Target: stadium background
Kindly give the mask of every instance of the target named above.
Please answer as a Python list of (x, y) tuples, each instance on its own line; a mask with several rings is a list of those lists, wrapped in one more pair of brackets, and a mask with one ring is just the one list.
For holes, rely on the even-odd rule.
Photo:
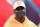
[[(11, 5), (5, 0), (0, 0), (0, 27), (3, 27), (9, 16), (13, 15), (14, 14), (13, 11), (13, 4)], [(26, 15), (28, 18), (30, 20), (36, 24), (37, 26), (39, 22), (39, 17), (40, 19), (39, 14), (36, 14), (38, 13), (34, 10), (35, 9), (31, 7), (30, 4), (29, 5), (27, 0), (22, 0), (20, 1), (24, 1), (24, 2), (26, 6)], [(38, 2), (36, 2), (36, 0), (33, 1), (37, 4), (37, 5), (40, 9), (40, 3)], [(19, 0), (14, 0), (16, 1), (13, 0), (14, 2), (17, 1)], [(40, 0), (39, 0), (39, 1), (40, 1)]]

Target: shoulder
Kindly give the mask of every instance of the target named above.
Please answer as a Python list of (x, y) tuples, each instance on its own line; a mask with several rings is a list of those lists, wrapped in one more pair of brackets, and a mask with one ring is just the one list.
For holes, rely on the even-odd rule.
[(6, 22), (4, 26), (2, 27), (8, 27), (12, 24), (10, 22)]
[(25, 18), (26, 20), (25, 21), (26, 25), (34, 27), (37, 27), (35, 24), (26, 17)]
[(13, 13), (13, 16), (12, 14), (6, 22), (4, 26), (4, 27), (8, 27), (12, 25), (12, 23), (14, 20), (15, 15)]
[(11, 21), (15, 19), (15, 14), (11, 15), (7, 21)]
[(38, 27), (31, 21), (29, 19), (27, 23), (33, 27)]

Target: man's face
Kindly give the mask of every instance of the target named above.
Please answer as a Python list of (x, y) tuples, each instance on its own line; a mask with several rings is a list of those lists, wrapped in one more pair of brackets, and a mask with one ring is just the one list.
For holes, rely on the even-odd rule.
[(20, 18), (20, 19), (26, 15), (26, 9), (24, 7), (21, 6), (17, 7), (14, 11), (14, 12), (16, 15), (16, 17)]

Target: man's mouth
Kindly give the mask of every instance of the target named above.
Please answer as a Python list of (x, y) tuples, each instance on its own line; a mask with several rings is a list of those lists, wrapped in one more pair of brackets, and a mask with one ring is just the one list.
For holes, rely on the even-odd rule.
[(25, 16), (25, 12), (21, 11), (23, 12), (20, 12), (16, 13), (16, 16), (21, 19), (23, 19), (21, 18)]

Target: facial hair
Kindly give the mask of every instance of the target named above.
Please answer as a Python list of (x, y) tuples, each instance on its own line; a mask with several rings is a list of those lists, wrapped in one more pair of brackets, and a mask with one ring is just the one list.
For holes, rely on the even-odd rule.
[(19, 19), (23, 19), (21, 18), (25, 16), (25, 12), (21, 11), (21, 12), (16, 13), (16, 15)]

